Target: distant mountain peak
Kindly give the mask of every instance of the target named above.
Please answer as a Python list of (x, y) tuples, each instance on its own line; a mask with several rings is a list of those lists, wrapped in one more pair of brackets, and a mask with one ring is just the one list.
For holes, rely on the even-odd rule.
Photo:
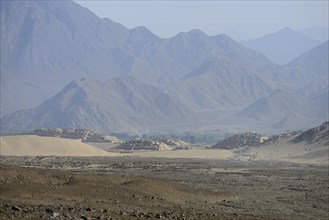
[(294, 30), (289, 27), (285, 27), (276, 32), (265, 35), (258, 38), (242, 42), (245, 46), (258, 51), (264, 54), (273, 61), (277, 63), (282, 65), (286, 64), (290, 62), (299, 56), (303, 53), (313, 48), (321, 43), (321, 42), (312, 39)]
[(101, 19), (104, 21), (110, 23), (117, 23), (115, 22), (111, 19), (106, 17)]
[(193, 29), (187, 32), (181, 32), (174, 36), (173, 38), (193, 38), (191, 39), (200, 38), (205, 38), (209, 37), (208, 35), (199, 29)]
[(150, 36), (154, 37), (159, 38), (158, 36), (154, 34), (154, 33), (144, 26), (140, 26), (136, 27), (132, 29), (131, 29), (130, 33), (133, 35), (137, 35), (143, 37), (150, 37)]
[(187, 34), (194, 35), (208, 35), (206, 34), (201, 30), (199, 29), (193, 29), (189, 31), (188, 30)]
[(285, 33), (290, 32), (294, 32), (298, 33), (289, 27), (285, 27), (276, 32), (278, 33), (282, 33), (287, 32)]

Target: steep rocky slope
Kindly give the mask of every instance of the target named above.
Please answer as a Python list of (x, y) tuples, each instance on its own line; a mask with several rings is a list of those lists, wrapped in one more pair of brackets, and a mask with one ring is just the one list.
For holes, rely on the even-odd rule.
[(317, 127), (312, 128), (304, 132), (303, 132), (288, 142), (291, 143), (296, 144), (304, 142), (304, 143), (311, 144), (322, 144), (328, 146), (329, 146), (329, 121), (325, 122), (321, 125)]
[(256, 146), (260, 146), (267, 138), (266, 136), (260, 134), (248, 132), (240, 134), (238, 134), (220, 141), (211, 147), (211, 148), (218, 149), (227, 149), (231, 150), (237, 148), (252, 147)]
[(154, 87), (144, 83), (131, 76), (129, 77), (118, 78), (104, 82), (84, 79), (72, 82), (68, 85), (59, 93), (34, 109), (19, 111), (8, 116), (2, 117), (2, 133), (30, 131), (41, 127), (46, 128), (58, 127), (65, 128), (85, 128), (108, 133), (122, 131), (136, 132), (164, 122), (168, 123), (173, 122), (178, 119), (183, 119), (188, 116), (189, 110), (166, 94)]

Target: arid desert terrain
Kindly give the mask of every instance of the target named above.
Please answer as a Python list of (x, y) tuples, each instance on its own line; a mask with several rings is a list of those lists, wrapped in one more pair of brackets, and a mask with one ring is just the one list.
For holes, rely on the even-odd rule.
[(121, 158), (95, 157), (1, 157), (1, 210), (0, 215), (1, 219), (172, 219), (327, 219), (329, 213), (328, 206), (328, 167), (323, 165), (304, 165), (279, 162), (241, 162), (233, 160), (195, 159), (170, 159), (125, 157)]
[[(0, 174), (0, 219), (7, 219), (328, 219), (329, 213), (328, 157), (328, 138), (329, 122), (320, 125), (303, 132), (291, 132), (266, 138), (255, 133), (245, 133), (236, 135), (219, 142), (211, 147), (199, 145), (187, 145), (179, 140), (174, 143), (185, 145), (171, 150), (138, 150), (137, 145), (144, 147), (146, 143), (165, 146), (158, 141), (143, 141), (139, 139), (122, 145), (106, 142), (82, 142), (76, 139), (30, 135), (0, 136), (1, 143)], [(134, 145), (136, 150), (119, 150), (121, 145), (126, 148)], [(254, 146), (242, 146), (251, 142)], [(168, 144), (175, 141), (166, 140)]]
[(223, 219), (269, 219), (298, 220), (329, 219), (329, 34), (328, 17), (329, 1), (204, 1), (154, 1), (136, 0), (132, 1), (52, 0), (0, 0), (0, 220), (16, 219), (89, 220), (98, 219), (125, 220), (152, 219), (200, 220)]

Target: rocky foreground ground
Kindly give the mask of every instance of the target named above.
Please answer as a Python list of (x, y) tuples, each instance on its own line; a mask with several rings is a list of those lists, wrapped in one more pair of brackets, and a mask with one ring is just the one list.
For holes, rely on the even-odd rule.
[(109, 158), (95, 157), (91, 158), (73, 157), (1, 157), (0, 188), (0, 219), (327, 219), (329, 215), (329, 203), (328, 166), (303, 165), (278, 162), (246, 162), (227, 160), (212, 160), (132, 158)]

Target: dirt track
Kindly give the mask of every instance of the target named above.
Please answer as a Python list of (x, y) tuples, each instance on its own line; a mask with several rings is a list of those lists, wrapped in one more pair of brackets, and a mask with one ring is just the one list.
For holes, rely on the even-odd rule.
[[(1, 157), (0, 190), (1, 194), (0, 219), (48, 219), (156, 219), (160, 218), (165, 219), (327, 219), (329, 215), (329, 202), (328, 167), (282, 163), (247, 163), (234, 161), (171, 159), (109, 158), (24, 157)], [(38, 167), (43, 169), (27, 168), (17, 168), (21, 166)]]

